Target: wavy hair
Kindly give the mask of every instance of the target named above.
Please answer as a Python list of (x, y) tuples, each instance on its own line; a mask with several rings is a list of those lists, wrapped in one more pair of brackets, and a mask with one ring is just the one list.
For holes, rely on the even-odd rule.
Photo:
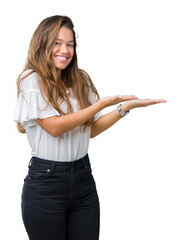
[[(26, 63), (23, 72), (18, 76), (17, 83), (17, 92), (19, 97), (20, 91), (20, 81), (29, 75), (33, 72), (35, 72), (39, 75), (40, 79), (39, 83), (42, 95), (46, 96), (47, 103), (54, 107), (59, 113), (64, 115), (73, 112), (73, 109), (69, 100), (68, 96), (66, 92), (65, 86), (72, 89), (74, 95), (77, 100), (79, 108), (83, 109), (93, 104), (92, 103), (89, 97), (91, 92), (95, 95), (97, 100), (99, 99), (99, 95), (89, 75), (83, 70), (78, 68), (76, 49), (77, 45), (76, 38), (76, 34), (74, 30), (74, 26), (72, 21), (69, 17), (65, 16), (56, 15), (47, 18), (42, 21), (37, 28), (34, 33), (31, 40), (30, 44)], [(58, 35), (59, 31), (62, 26), (64, 26), (71, 30), (73, 34), (74, 48), (74, 54), (72, 59), (68, 66), (65, 69), (61, 70), (61, 75), (55, 66), (52, 59), (52, 55), (53, 49), (57, 40)], [(62, 112), (59, 105), (59, 101), (60, 99), (67, 102), (68, 109), (67, 113)], [(94, 122), (94, 116), (82, 125), (84, 130)], [(22, 125), (18, 121), (18, 130), (22, 133), (26, 132)], [(21, 77), (24, 71), (29, 69), (33, 70), (27, 75)]]

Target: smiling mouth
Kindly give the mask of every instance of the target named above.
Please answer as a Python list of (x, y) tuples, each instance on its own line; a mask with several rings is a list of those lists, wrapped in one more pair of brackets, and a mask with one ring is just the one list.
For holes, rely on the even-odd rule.
[(64, 57), (56, 56), (54, 57), (59, 60), (61, 62), (66, 62), (68, 58)]

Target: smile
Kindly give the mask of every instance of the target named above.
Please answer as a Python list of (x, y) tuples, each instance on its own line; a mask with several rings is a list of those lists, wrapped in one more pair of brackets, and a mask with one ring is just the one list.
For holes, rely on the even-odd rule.
[(55, 58), (59, 60), (61, 62), (66, 62), (67, 60), (67, 58), (65, 57), (55, 56)]

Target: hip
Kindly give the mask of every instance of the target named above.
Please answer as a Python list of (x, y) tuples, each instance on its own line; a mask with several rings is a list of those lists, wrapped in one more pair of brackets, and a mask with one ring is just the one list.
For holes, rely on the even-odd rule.
[(22, 199), (23, 201), (27, 200), (36, 202), (36, 204), (41, 205), (45, 201), (49, 201), (63, 205), (63, 210), (67, 207), (71, 207), (75, 204), (79, 202), (83, 202), (88, 197), (91, 204), (97, 205), (99, 201), (96, 189), (96, 184), (92, 172), (90, 161), (88, 155), (78, 160), (70, 162), (59, 162), (48, 160), (41, 159), (33, 157), (30, 162), (29, 167), (28, 173), (24, 180), (22, 195)]

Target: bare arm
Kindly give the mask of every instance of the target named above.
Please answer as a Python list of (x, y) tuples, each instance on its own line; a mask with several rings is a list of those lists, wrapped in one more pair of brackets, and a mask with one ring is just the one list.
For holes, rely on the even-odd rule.
[(41, 119), (36, 119), (35, 121), (45, 130), (50, 134), (55, 137), (56, 137), (82, 124), (92, 117), (103, 108), (102, 104), (99, 102), (97, 102), (89, 107), (74, 113), (69, 114), (61, 116), (54, 116), (49, 118)]
[(106, 114), (101, 117), (96, 121), (92, 124), (91, 129), (91, 135), (90, 137), (92, 138), (98, 135), (106, 130), (116, 123), (119, 119), (120, 121), (121, 116), (117, 110), (115, 110), (111, 112), (107, 114)]
[(74, 113), (69, 114), (62, 116), (54, 116), (49, 118), (41, 119), (36, 119), (35, 121), (46, 131), (53, 136), (56, 137), (82, 124), (92, 117), (98, 112), (100, 111), (106, 107), (117, 104), (123, 101), (130, 99), (134, 99), (137, 97), (133, 96), (124, 96), (124, 97), (117, 95), (118, 96), (108, 97), (104, 98), (92, 105), (84, 109)]
[[(103, 116), (93, 123), (91, 127), (91, 138), (92, 138), (98, 135), (109, 128), (113, 125), (119, 120), (121, 119), (121, 116), (117, 110), (115, 110)], [(167, 101), (163, 100), (159, 100), (143, 99), (134, 99), (136, 100), (132, 100), (125, 102), (122, 106), (122, 108), (125, 112), (130, 110), (134, 108), (141, 107), (145, 107), (159, 103), (164, 103)]]

